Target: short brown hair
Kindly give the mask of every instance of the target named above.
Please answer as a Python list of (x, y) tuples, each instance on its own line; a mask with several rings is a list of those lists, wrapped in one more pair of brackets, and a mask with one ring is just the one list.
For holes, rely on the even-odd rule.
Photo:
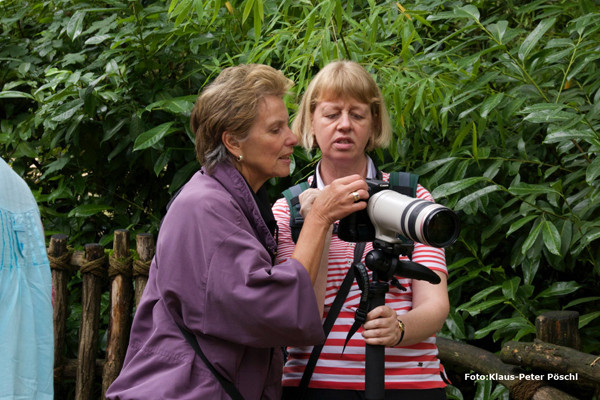
[(283, 97), (294, 83), (281, 72), (267, 65), (255, 64), (244, 64), (224, 69), (213, 82), (204, 88), (197, 99), (191, 114), (190, 127), (195, 136), (195, 146), (197, 159), (209, 173), (218, 162), (230, 161), (234, 158), (227, 150), (222, 141), (222, 133), (227, 131), (239, 140), (245, 140), (257, 116), (259, 103), (264, 97), (272, 95)]
[(300, 104), (297, 114), (292, 125), (292, 130), (297, 136), (301, 145), (309, 150), (317, 146), (311, 127), (312, 116), (319, 101), (331, 100), (342, 98), (351, 98), (369, 105), (374, 124), (373, 135), (368, 141), (366, 151), (370, 151), (376, 148), (388, 146), (392, 135), (392, 130), (386, 106), (381, 91), (371, 75), (358, 63), (346, 60), (339, 60), (330, 63), (318, 72), (309, 84)]

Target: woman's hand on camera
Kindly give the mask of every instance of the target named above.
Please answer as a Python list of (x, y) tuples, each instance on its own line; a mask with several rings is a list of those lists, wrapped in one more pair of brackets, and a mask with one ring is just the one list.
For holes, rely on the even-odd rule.
[[(315, 217), (319, 218), (329, 225), (350, 214), (363, 209), (367, 206), (366, 202), (359, 200), (365, 200), (369, 197), (367, 184), (363, 178), (356, 174), (337, 179), (323, 189), (319, 193), (309, 192), (305, 199), (307, 208)], [(301, 209), (305, 207), (302, 196), (300, 199)]]

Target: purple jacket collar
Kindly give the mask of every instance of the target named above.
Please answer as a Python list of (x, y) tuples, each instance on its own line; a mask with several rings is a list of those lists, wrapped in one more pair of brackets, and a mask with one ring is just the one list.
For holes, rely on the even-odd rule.
[(260, 213), (252, 192), (248, 184), (240, 172), (234, 166), (229, 163), (224, 162), (216, 165), (210, 175), (206, 171), (203, 167), (200, 172), (205, 175), (211, 176), (223, 186), (232, 196), (250, 222), (256, 232), (257, 236), (263, 245), (269, 252), (274, 259), (277, 251), (277, 244)]

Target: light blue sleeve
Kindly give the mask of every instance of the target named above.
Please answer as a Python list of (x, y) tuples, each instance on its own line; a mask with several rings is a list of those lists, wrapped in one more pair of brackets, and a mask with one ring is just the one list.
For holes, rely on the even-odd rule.
[(1, 158), (0, 160), (0, 399), (17, 398), (48, 400), (53, 399), (53, 375), (54, 353), (53, 322), (51, 275), (44, 239), (43, 230), (37, 205), (27, 185)]

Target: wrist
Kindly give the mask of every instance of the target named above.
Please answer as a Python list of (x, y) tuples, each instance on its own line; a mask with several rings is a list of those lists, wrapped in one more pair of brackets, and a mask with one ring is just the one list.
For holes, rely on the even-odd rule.
[(398, 325), (400, 332), (400, 337), (398, 341), (394, 346), (394, 347), (400, 345), (404, 337), (405, 331), (405, 326), (403, 322), (399, 319), (397, 319)]
[(310, 212), (306, 215), (305, 220), (305, 225), (308, 221), (308, 223), (314, 226), (315, 228), (328, 230), (332, 223), (328, 219), (328, 218), (321, 214), (319, 211), (312, 208)]

